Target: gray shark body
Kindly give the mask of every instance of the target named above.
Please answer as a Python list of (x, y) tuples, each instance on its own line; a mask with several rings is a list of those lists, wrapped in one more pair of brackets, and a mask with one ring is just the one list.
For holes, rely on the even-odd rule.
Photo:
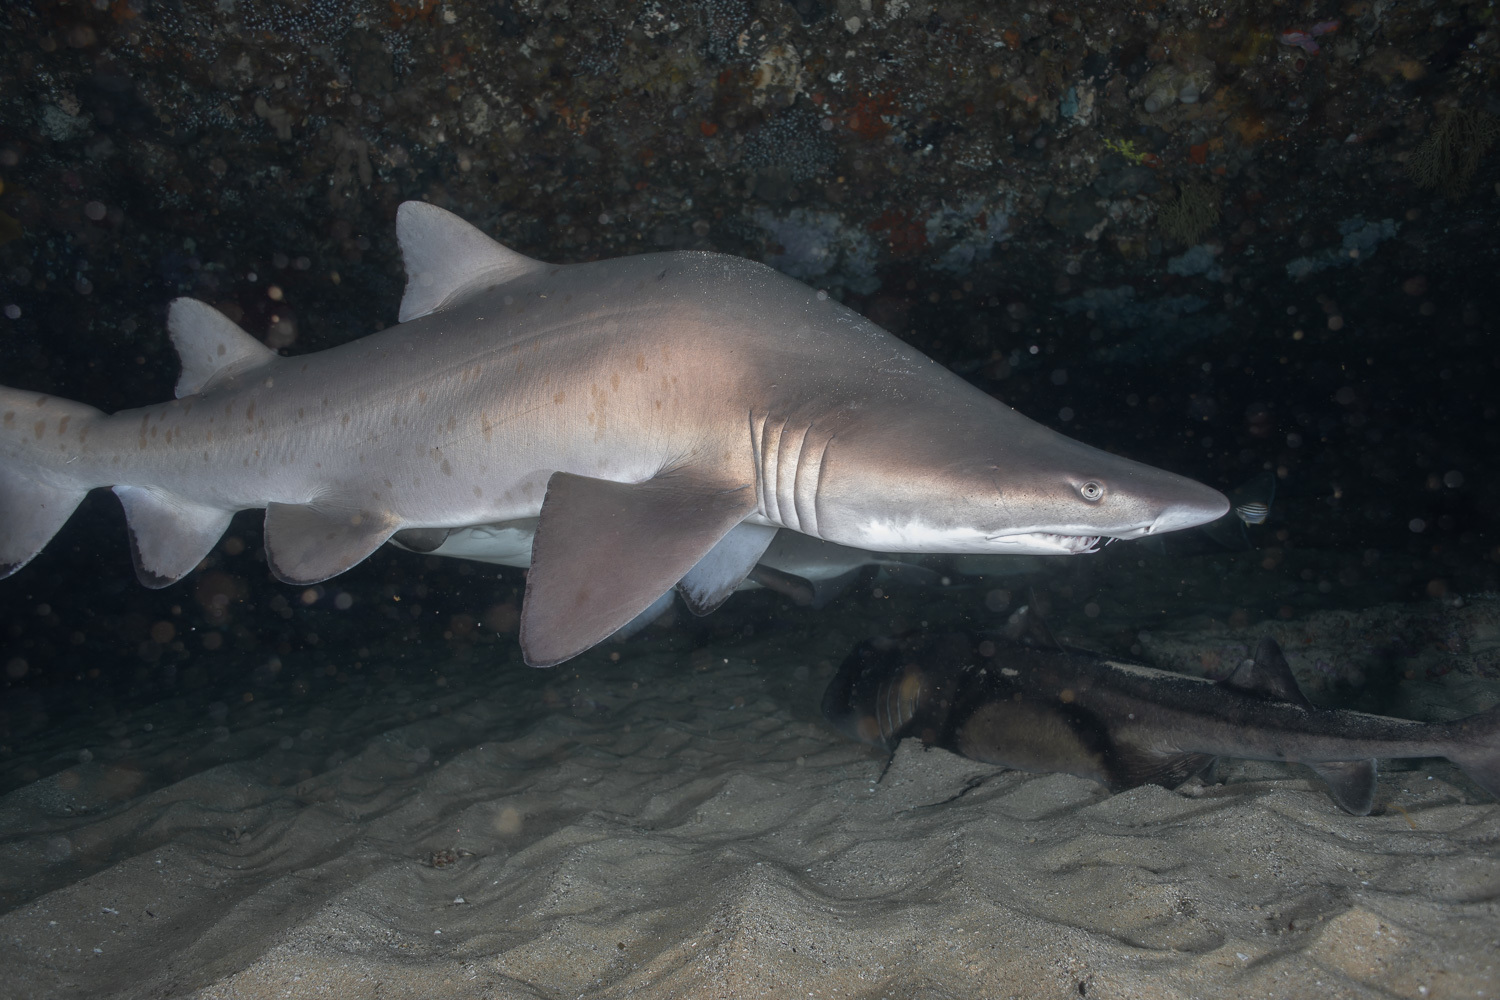
[(745, 577), (780, 527), (856, 548), (890, 551), (1075, 553), (1094, 550), (1102, 539), (1136, 537), (1197, 525), (1223, 514), (1228, 501), (1207, 486), (1079, 444), (1021, 416), (828, 297), (749, 260), (708, 253), (663, 253), (562, 267), (517, 255), (450, 214), (427, 204), (405, 203), (396, 220), (409, 280), (397, 327), (318, 353), (280, 358), (205, 303), (179, 298), (167, 321), (184, 367), (176, 401), (113, 414), (29, 391), (0, 387), (0, 576), (14, 572), (39, 552), (90, 488), (112, 486), (124, 504), (138, 576), (149, 586), (166, 586), (190, 572), (214, 546), (235, 510), (264, 507), (266, 554), (273, 574), (290, 584), (309, 584), (348, 570), (397, 532), (537, 520), (520, 635), (527, 662), (545, 666), (575, 655), (627, 623), (676, 585), (700, 614), (712, 609)]
[(1150, 783), (1174, 788), (1221, 756), (1302, 763), (1316, 770), (1343, 809), (1362, 816), (1372, 810), (1377, 759), (1442, 757), (1452, 760), (1489, 793), (1500, 799), (1500, 706), (1455, 722), (1432, 724), (1312, 707), (1302, 695), (1275, 641), (1268, 638), (1226, 681), (1217, 682), (1077, 652), (982, 641), (964, 633), (862, 642), (847, 658), (824, 694), (823, 713), (846, 736), (890, 750), (910, 736), (974, 759), (1023, 770), (1072, 773), (1120, 790)]

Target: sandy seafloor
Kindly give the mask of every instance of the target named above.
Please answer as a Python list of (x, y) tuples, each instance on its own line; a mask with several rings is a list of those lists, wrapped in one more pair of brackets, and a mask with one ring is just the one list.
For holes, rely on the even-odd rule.
[[(1174, 792), (1152, 786), (1113, 796), (1084, 779), (1007, 772), (907, 742), (892, 759), (839, 738), (815, 714), (821, 688), (860, 630), (848, 620), (805, 611), (779, 631), (699, 647), (672, 630), (595, 651), (551, 672), (526, 670), (503, 635), (460, 656), (381, 671), (381, 653), (310, 696), (266, 696), (247, 702), (177, 700), (60, 724), (32, 737), (6, 764), (11, 789), (0, 801), (0, 997), (134, 997), (890, 997), (1492, 997), (1500, 994), (1500, 807), (1443, 761), (1383, 771), (1375, 816), (1343, 814), (1309, 773), (1294, 766), (1233, 763)], [(1458, 684), (1449, 705), (1430, 693), (1412, 704), (1437, 718), (1493, 702), (1499, 685)], [(1327, 617), (1273, 626), (1285, 644), (1350, 627)], [(1249, 640), (1221, 626), (1175, 634), (1178, 649)], [(1169, 664), (1171, 642), (1158, 636), (1147, 651)], [(35, 766), (39, 779), (17, 783), (20, 767)]]

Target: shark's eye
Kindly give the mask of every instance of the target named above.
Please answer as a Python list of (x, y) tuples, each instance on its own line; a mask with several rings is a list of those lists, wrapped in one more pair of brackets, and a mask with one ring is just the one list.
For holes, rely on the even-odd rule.
[(1094, 481), (1087, 481), (1078, 488), (1082, 498), (1089, 502), (1096, 502), (1103, 498), (1105, 491), (1103, 485)]

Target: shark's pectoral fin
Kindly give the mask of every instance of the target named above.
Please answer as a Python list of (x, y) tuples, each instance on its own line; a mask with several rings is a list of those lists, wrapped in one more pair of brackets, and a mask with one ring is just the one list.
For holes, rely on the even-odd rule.
[(155, 589), (166, 587), (189, 573), (207, 556), (229, 525), (234, 512), (193, 503), (155, 488), (118, 485), (113, 488), (125, 511), (131, 546), (132, 559), (138, 578), (143, 585)]
[(527, 664), (548, 667), (582, 652), (627, 624), (680, 581), (755, 505), (751, 486), (727, 486), (676, 470), (633, 485), (557, 472), (550, 477), (535, 536), (520, 625), (520, 642)]
[(1373, 807), (1377, 771), (1375, 759), (1353, 761), (1308, 763), (1311, 767), (1327, 785), (1332, 796), (1339, 805), (1351, 814), (1360, 816), (1367, 815)]
[(1305, 708), (1312, 707), (1303, 694), (1278, 644), (1268, 635), (1260, 640), (1254, 659), (1244, 660), (1231, 675), (1222, 682), (1226, 686), (1242, 693), (1298, 705)]
[(205, 303), (191, 298), (177, 298), (169, 306), (167, 324), (182, 367), (175, 394), (179, 398), (201, 392), (236, 375), (263, 365), (275, 359), (277, 354), (241, 328), (222, 313)]
[(717, 609), (753, 569), (777, 533), (777, 527), (741, 522), (735, 526), (679, 580), (678, 589), (691, 612), (701, 617)]
[(399, 320), (404, 323), (456, 304), (474, 292), (508, 281), (522, 274), (546, 268), (546, 264), (526, 257), (498, 243), (464, 220), (432, 204), (410, 201), (399, 205), (396, 226), (408, 280), (399, 313)]
[(269, 568), (277, 579), (290, 584), (313, 584), (341, 573), (362, 561), (392, 536), (399, 523), (392, 514), (336, 504), (292, 504), (270, 503), (265, 510), (265, 543)]

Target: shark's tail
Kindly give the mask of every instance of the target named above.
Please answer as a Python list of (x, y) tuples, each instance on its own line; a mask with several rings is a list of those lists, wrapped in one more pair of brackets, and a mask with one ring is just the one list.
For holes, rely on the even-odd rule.
[(1500, 799), (1500, 704), (1485, 711), (1447, 724), (1455, 747), (1446, 755), (1464, 771), (1466, 775), (1497, 799)]
[(64, 523), (91, 487), (68, 473), (69, 459), (76, 455), (90, 424), (104, 414), (86, 405), (42, 394), (0, 386), (0, 579), (23, 567), (41, 550)]

